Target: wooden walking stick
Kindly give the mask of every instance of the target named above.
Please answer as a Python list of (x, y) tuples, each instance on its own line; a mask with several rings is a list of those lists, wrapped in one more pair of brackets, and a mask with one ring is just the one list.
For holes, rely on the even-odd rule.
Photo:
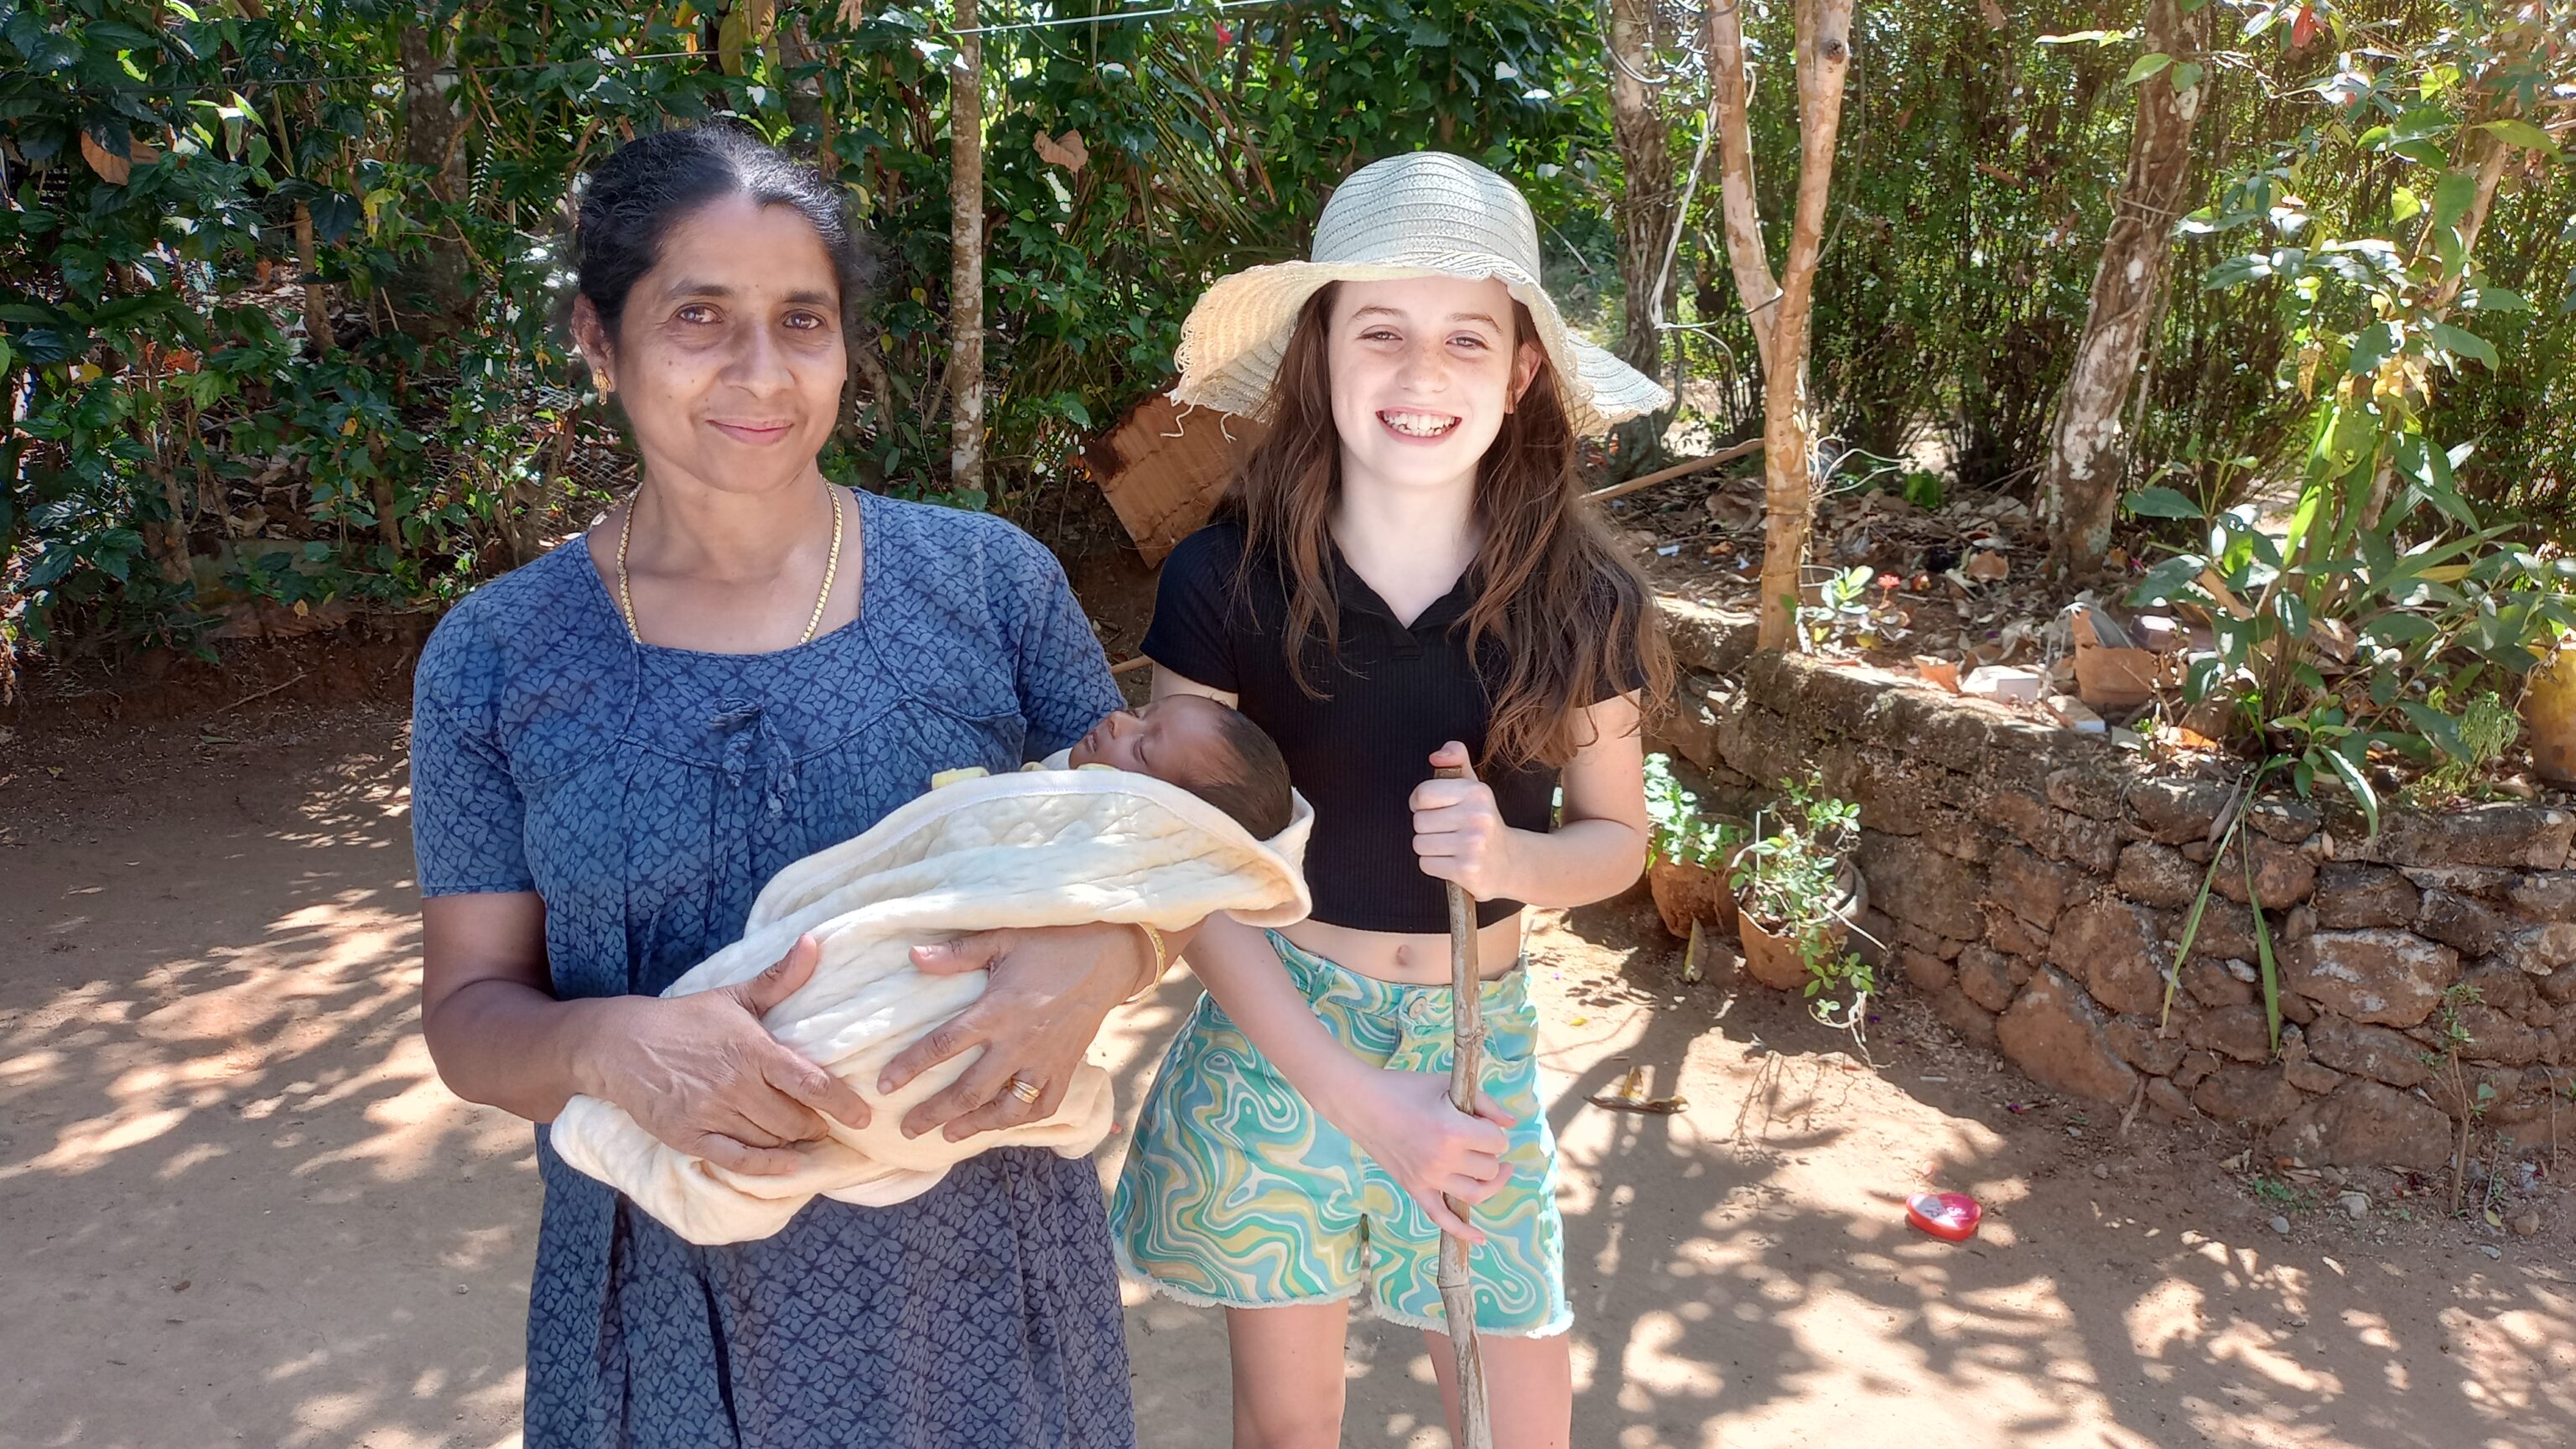
[[(1474, 1296), (1467, 1241), (1444, 1230), (1439, 1247), (1437, 1281), (1455, 1357), (1463, 1441), (1459, 1449), (1493, 1449), (1492, 1426), (1474, 1314)], [(1475, 905), (1462, 885), (1447, 883), (1452, 963), (1454, 1052), (1450, 1086), (1450, 1100), (1459, 1111), (1473, 1115), (1479, 1089), (1484, 1035)], [(1461, 779), (1468, 777), (1463, 767), (1439, 766), (1434, 778)], [(1448, 1207), (1465, 1221), (1469, 1207), (1449, 1197)]]

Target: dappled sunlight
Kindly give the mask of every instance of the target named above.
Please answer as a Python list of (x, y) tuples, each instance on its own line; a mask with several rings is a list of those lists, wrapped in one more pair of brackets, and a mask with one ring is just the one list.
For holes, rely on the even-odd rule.
[(2481, 1319), (2462, 1314), (2445, 1314), (2445, 1325), (2458, 1334), (2454, 1354), (2474, 1366), (2475, 1376), (2461, 1385), (2460, 1393), (2481, 1411), (2520, 1417), (2543, 1415), (2565, 1424), (2576, 1424), (2576, 1346), (2566, 1329), (2573, 1316), (2565, 1293), (2535, 1295), (2546, 1302), (2542, 1309), (2515, 1309)]
[[(418, 933), (399, 756), (357, 753), (267, 772), (266, 785), (180, 776), (151, 792), (155, 815), (92, 825), (94, 839), (11, 858), (32, 888), (0, 901), (0, 943), (13, 965), (0, 982), (0, 1181), (13, 1253), (12, 1297), (41, 1311), (13, 1315), (0, 1340), (18, 1374), (0, 1399), (11, 1433), (32, 1442), (92, 1445), (212, 1443), (393, 1448), (514, 1444), (523, 1321), (536, 1198), (527, 1126), (460, 1103), (440, 1085), (417, 1032)], [(199, 833), (160, 828), (161, 812), (206, 823)], [(155, 1391), (136, 1393), (132, 1376), (148, 1363)]]
[[(2274, 1234), (2260, 1214), (2193, 1215), (2159, 1199), (2162, 1175), (2195, 1169), (2007, 1111), (1988, 1097), (1860, 1055), (1780, 999), (1674, 984), (1675, 958), (1613, 904), (1532, 932), (1531, 967), (1542, 998), (1542, 1094), (1561, 1146), (1578, 1443), (1589, 1449), (1765, 1449), (1838, 1443), (2122, 1449), (2201, 1443), (2250, 1449), (2568, 1449), (2576, 1414), (2576, 1289), (2564, 1264), (2416, 1251), (2383, 1255)], [(206, 839), (144, 828), (23, 859), (29, 888), (0, 903), (0, 1214), (13, 1256), (13, 1312), (0, 1341), (18, 1372), (0, 1398), (12, 1442), (91, 1446), (248, 1443), (295, 1449), (502, 1449), (513, 1444), (537, 1191), (526, 1125), (457, 1102), (438, 1081), (417, 1030), (418, 940), (396, 758), (360, 756), (161, 804), (215, 823)], [(1195, 1445), (1228, 1419), (1225, 1341), (1217, 1315), (1129, 1291), (1127, 1322), (1146, 1446)], [(1446, 1445), (1422, 1335), (1364, 1318), (1351, 1329), (1347, 1442), (1411, 1449)], [(1113, 1181), (1134, 1110), (1198, 987), (1179, 971), (1150, 997), (1114, 1015), (1091, 1055), (1116, 1081), (1119, 1122), (1098, 1163)], [(1926, 1185), (1973, 1193), (1988, 1212), (1978, 1237), (1954, 1247), (1903, 1225), (1904, 1194)], [(1671, 1113), (1604, 1108), (1591, 1099), (1679, 1102)]]
[[(2435, 1449), (2499, 1434), (2518, 1444), (2565, 1444), (2576, 1312), (2531, 1269), (2434, 1281), (2390, 1264), (2351, 1268), (2241, 1223), (2194, 1222), (2084, 1172), (2066, 1173), (2046, 1131), (2006, 1131), (2009, 1115), (1967, 1111), (1908, 1089), (1893, 1068), (1858, 1064), (1843, 1038), (1740, 1000), (1620, 1017), (1609, 1039), (1549, 1058), (1573, 1078), (1551, 1097), (1570, 1179), (1564, 1196), (1577, 1338), (1605, 1366), (1578, 1389), (1578, 1443), (1756, 1446), (1825, 1443), (1871, 1435), (1902, 1443), (2121, 1446), (2306, 1444)], [(1953, 1247), (1902, 1226), (1903, 1193), (1925, 1183), (1973, 1193), (1989, 1214), (1977, 1239)], [(1690, 1107), (1673, 1118), (1603, 1111), (1585, 1101), (1634, 1069)], [(1619, 957), (1655, 988), (1649, 956)]]

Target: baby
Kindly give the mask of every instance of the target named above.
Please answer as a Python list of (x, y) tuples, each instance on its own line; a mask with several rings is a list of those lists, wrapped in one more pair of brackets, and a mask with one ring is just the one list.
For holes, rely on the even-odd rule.
[[(1181, 694), (1107, 716), (1059, 758), (1022, 767), (1030, 771), (1052, 768), (1110, 768), (1135, 772), (1181, 787), (1224, 812), (1259, 840), (1269, 840), (1288, 827), (1292, 816), (1292, 790), (1283, 755), (1269, 735), (1240, 712), (1200, 695)], [(987, 774), (978, 767), (940, 772), (931, 782), (934, 788)]]
[(1109, 715), (1068, 751), (1068, 763), (1076, 768), (1096, 764), (1142, 773), (1184, 788), (1232, 817), (1257, 839), (1270, 839), (1288, 826), (1292, 812), (1290, 779), (1283, 755), (1271, 737), (1242, 713), (1201, 695), (1182, 694)]
[(975, 1053), (952, 1057), (892, 1095), (873, 1091), (884, 1063), (983, 993), (984, 972), (926, 976), (911, 965), (911, 945), (988, 928), (1122, 922), (1173, 930), (1221, 910), (1256, 926), (1281, 926), (1303, 918), (1310, 904), (1299, 869), (1312, 811), (1294, 798), (1277, 745), (1239, 713), (1201, 696), (1179, 696), (1109, 716), (1069, 750), (1022, 772), (989, 779), (981, 768), (942, 772), (929, 790), (858, 836), (785, 866), (755, 899), (741, 939), (683, 975), (665, 996), (739, 984), (810, 933), (822, 949), (812, 981), (762, 1018), (776, 1039), (850, 1083), (872, 1107), (871, 1123), (799, 1146), (800, 1167), (782, 1176), (749, 1176), (713, 1166), (659, 1142), (616, 1105), (576, 1095), (554, 1122), (548, 1141), (567, 1164), (614, 1187), (689, 1242), (746, 1242), (772, 1234), (816, 1194), (869, 1206), (897, 1202), (929, 1190), (957, 1160), (997, 1146), (1045, 1146), (1067, 1157), (1086, 1155), (1108, 1134), (1112, 1113), (1110, 1077), (1096, 1065), (1079, 1065), (1048, 1116), (952, 1144), (942, 1134), (902, 1137), (902, 1114), (967, 1070)]

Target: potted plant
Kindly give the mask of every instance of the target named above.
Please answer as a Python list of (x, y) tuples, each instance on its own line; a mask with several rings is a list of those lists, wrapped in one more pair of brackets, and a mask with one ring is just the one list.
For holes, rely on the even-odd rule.
[(1735, 927), (1735, 908), (1724, 874), (1750, 833), (1743, 822), (1700, 812), (1696, 795), (1684, 788), (1672, 773), (1669, 757), (1656, 752), (1645, 759), (1646, 797), (1650, 828), (1649, 889), (1664, 926), (1676, 937), (1688, 938), (1694, 920), (1730, 933)]
[(1825, 795), (1819, 776), (1784, 783), (1784, 799), (1755, 816), (1753, 836), (1736, 857), (1731, 878), (1746, 972), (1765, 985), (1815, 996), (1849, 977), (1858, 961), (1842, 952), (1854, 921), (1865, 905), (1865, 884), (1848, 858), (1859, 834), (1859, 807)]

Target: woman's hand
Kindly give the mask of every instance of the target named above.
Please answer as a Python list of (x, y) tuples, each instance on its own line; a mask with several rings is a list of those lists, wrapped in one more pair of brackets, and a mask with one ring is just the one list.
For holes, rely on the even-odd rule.
[[(989, 969), (992, 978), (982, 997), (889, 1062), (878, 1083), (879, 1094), (892, 1093), (933, 1065), (981, 1046), (984, 1051), (952, 1085), (914, 1107), (901, 1124), (907, 1137), (943, 1129), (948, 1141), (1044, 1118), (1056, 1111), (1108, 1012), (1142, 986), (1154, 960), (1142, 932), (1129, 925), (1097, 925), (989, 931), (912, 949), (915, 968), (937, 976)], [(1006, 1089), (1015, 1079), (1036, 1090), (1031, 1100)]]
[(1478, 1093), (1475, 1117), (1460, 1112), (1449, 1102), (1447, 1074), (1385, 1069), (1337, 1115), (1356, 1144), (1388, 1172), (1443, 1232), (1455, 1233), (1471, 1244), (1481, 1244), (1485, 1237), (1443, 1198), (1453, 1199), (1463, 1208), (1488, 1199), (1506, 1183), (1511, 1171), (1501, 1159), (1509, 1144), (1504, 1130), (1516, 1120), (1488, 1095)]
[(779, 1042), (761, 1025), (764, 1014), (806, 983), (819, 960), (819, 946), (806, 935), (783, 958), (750, 982), (673, 998), (629, 997), (604, 1002), (588, 1060), (577, 1073), (583, 1091), (618, 1105), (661, 1142), (722, 1167), (753, 1175), (787, 1174), (800, 1164), (794, 1145), (824, 1137), (826, 1115), (854, 1128), (866, 1126), (870, 1112), (856, 1090)]
[[(1422, 871), (1433, 878), (1456, 883), (1478, 901), (1512, 897), (1513, 833), (1503, 822), (1491, 788), (1471, 775), (1458, 779), (1430, 779), (1415, 788), (1408, 802), (1413, 813), (1414, 847)], [(1429, 758), (1433, 768), (1471, 769), (1472, 758), (1464, 744), (1450, 740)]]

